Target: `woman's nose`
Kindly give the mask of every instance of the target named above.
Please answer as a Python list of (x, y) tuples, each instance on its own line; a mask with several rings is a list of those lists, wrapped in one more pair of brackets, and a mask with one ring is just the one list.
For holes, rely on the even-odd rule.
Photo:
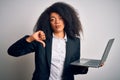
[(55, 23), (58, 24), (60, 23), (60, 20), (58, 19), (56, 19)]

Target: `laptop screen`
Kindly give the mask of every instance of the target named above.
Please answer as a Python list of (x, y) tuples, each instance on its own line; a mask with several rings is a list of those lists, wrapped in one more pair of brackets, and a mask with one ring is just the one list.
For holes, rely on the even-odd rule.
[(101, 60), (100, 64), (103, 64), (105, 62), (110, 50), (112, 45), (114, 41), (114, 37), (113, 39), (110, 39), (107, 44), (106, 49), (105, 47), (104, 53)]

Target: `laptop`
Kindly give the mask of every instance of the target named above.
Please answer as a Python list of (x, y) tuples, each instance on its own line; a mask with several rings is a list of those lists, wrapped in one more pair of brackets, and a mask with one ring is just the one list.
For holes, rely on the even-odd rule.
[(82, 58), (79, 60), (72, 62), (71, 65), (82, 66), (90, 67), (94, 68), (98, 68), (105, 63), (105, 62), (107, 58), (112, 45), (114, 41), (114, 38), (109, 40), (105, 49), (102, 57), (101, 60), (91, 59)]

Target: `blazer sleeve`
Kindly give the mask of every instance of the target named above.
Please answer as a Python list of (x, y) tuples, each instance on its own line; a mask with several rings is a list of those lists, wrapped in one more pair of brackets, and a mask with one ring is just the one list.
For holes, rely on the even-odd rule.
[(21, 56), (27, 54), (31, 52), (35, 52), (34, 51), (35, 44), (34, 41), (30, 43), (26, 41), (26, 39), (28, 36), (29, 35), (25, 36), (19, 40), (17, 41), (9, 47), (7, 51), (9, 55), (16, 57)]
[[(74, 75), (79, 74), (87, 74), (88, 70), (88, 67), (80, 66), (71, 65), (71, 68)], [(77, 50), (77, 52), (75, 56), (74, 57), (74, 61), (81, 59), (80, 58), (80, 49), (81, 45), (80, 47), (81, 43), (80, 45), (80, 40), (81, 39), (77, 38), (77, 42), (79, 42), (75, 45), (78, 45)]]
[(71, 65), (72, 71), (74, 75), (81, 74), (87, 74), (88, 71), (88, 67), (81, 66), (77, 66)]

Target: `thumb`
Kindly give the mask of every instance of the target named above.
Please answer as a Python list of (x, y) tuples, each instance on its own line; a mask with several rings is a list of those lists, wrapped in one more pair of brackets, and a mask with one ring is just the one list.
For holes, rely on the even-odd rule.
[(41, 40), (37, 41), (40, 42), (43, 46), (44, 48), (46, 46), (45, 42)]

